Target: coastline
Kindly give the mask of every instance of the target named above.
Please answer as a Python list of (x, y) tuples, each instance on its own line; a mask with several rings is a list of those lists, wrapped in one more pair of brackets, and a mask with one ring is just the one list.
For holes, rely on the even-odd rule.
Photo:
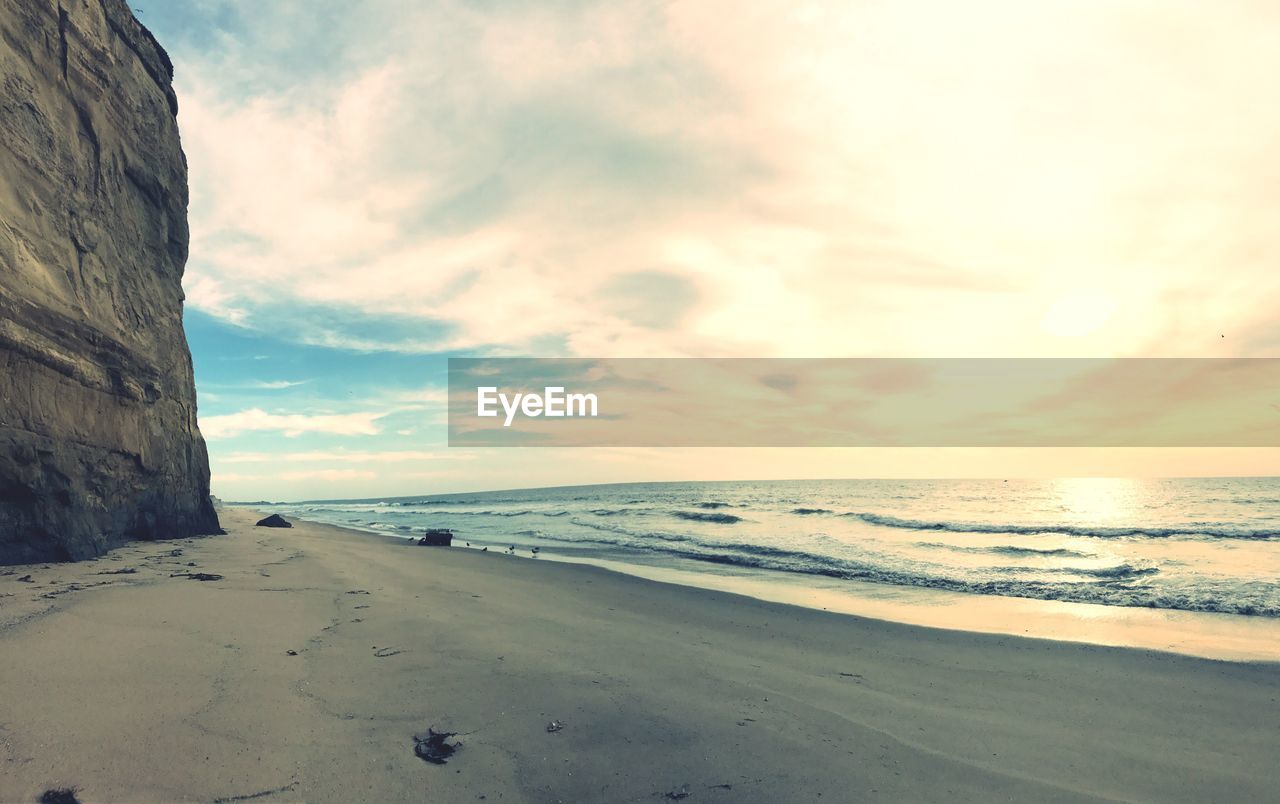
[[(6, 701), (0, 704), (0, 800), (31, 799), (48, 787), (79, 786), (85, 799), (316, 800), (430, 798), (434, 800), (656, 800), (685, 791), (697, 800), (1020, 799), (1263, 800), (1280, 782), (1271, 759), (1280, 707), (1280, 671), (1271, 663), (1217, 661), (1150, 651), (920, 627), (653, 581), (590, 566), (407, 545), (403, 540), (301, 521), (289, 530), (254, 529), (251, 511), (224, 510), (225, 536), (127, 545), (94, 562), (22, 567), (0, 581), (0, 645)], [(447, 765), (431, 765), (414, 756), (412, 736), (432, 729), (458, 732), (463, 746)], [(202, 572), (223, 576), (206, 582), (173, 574)]]
[[(1280, 618), (1138, 606), (1123, 606), (987, 594), (977, 594), (947, 590), (710, 563), (698, 564), (696, 569), (563, 552), (553, 544), (542, 548), (539, 559), (598, 567), (640, 578), (883, 621), (951, 630), (1160, 651), (1209, 659), (1280, 662)], [(398, 543), (411, 539), (411, 532), (329, 520), (285, 510), (287, 517), (346, 529)], [(502, 549), (490, 540), (489, 550)]]

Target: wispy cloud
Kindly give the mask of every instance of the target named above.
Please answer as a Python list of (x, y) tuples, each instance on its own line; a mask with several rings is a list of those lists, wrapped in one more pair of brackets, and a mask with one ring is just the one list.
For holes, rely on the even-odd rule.
[(251, 384), (250, 387), (266, 390), (281, 390), (305, 385), (309, 380), (295, 381), (279, 380), (277, 381), (257, 381)]
[(293, 388), (307, 384), (310, 380), (291, 381), (287, 380), (252, 380), (247, 382), (231, 384), (219, 383), (205, 384), (202, 388), (202, 398), (204, 397), (203, 388), (251, 390), (283, 390)]
[(282, 478), (287, 481), (308, 480), (319, 480), (330, 481), (341, 480), (370, 479), (376, 477), (375, 472), (359, 470), (324, 469), (322, 470), (314, 470), (287, 472), (282, 474)]
[(206, 417), (201, 420), (201, 429), (206, 438), (213, 440), (232, 437), (248, 432), (279, 432), (290, 438), (309, 433), (320, 433), (349, 436), (364, 435), (375, 435), (380, 432), (377, 421), (388, 414), (384, 412), (360, 412), (340, 414), (320, 414), (314, 415), (269, 413), (259, 408), (254, 408), (235, 413)]
[(451, 460), (472, 460), (475, 455), (462, 452), (407, 450), (390, 450), (374, 452), (348, 451), (314, 451), (275, 453), (234, 453), (220, 457), (220, 462), (226, 464), (286, 462), (284, 463), (400, 463)]

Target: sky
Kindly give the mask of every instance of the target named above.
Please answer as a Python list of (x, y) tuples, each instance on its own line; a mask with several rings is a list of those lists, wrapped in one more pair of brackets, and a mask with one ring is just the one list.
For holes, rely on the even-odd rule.
[(185, 279), (187, 330), (196, 366), (201, 426), (210, 446), (214, 493), (229, 499), (338, 498), (629, 480), (786, 477), (1280, 474), (1277, 450), (909, 450), (449, 449), (444, 436), (447, 356), (720, 357), (1280, 357), (1275, 222), (1280, 212), (1280, 107), (1270, 101), (1280, 64), (1280, 9), (1270, 2), (1153, 0), (920, 2), (503, 2), (132, 0), (175, 62), (180, 126), (190, 168), (192, 249)]

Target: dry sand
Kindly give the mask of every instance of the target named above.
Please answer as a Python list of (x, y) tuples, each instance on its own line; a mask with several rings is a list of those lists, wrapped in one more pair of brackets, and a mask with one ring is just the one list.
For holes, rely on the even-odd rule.
[[(228, 536), (131, 546), (84, 564), (22, 567), (0, 579), (0, 801), (32, 801), (47, 787), (76, 786), (81, 800), (542, 801), (703, 801), (1016, 800), (1273, 800), (1280, 785), (1280, 665), (1231, 663), (1149, 652), (899, 625), (639, 579), (589, 567), (465, 550), (420, 547), (304, 522), (289, 531), (253, 528), (254, 513), (223, 511)], [(462, 745), (445, 765), (429, 764), (415, 756), (413, 736), (431, 729), (458, 733)], [(225, 577), (205, 582), (171, 574), (209, 572)]]

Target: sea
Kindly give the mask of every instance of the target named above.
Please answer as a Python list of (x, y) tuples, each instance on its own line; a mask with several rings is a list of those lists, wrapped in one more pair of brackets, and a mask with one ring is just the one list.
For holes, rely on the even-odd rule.
[(410, 539), (428, 527), (454, 530), (455, 546), (541, 560), (577, 561), (715, 588), (726, 588), (726, 579), (839, 592), (927, 591), (959, 595), (1280, 619), (1280, 478), (1140, 479), (1092, 478), (1044, 480), (841, 480), (632, 483), (340, 501), (318, 501), (267, 506), (272, 512)]

